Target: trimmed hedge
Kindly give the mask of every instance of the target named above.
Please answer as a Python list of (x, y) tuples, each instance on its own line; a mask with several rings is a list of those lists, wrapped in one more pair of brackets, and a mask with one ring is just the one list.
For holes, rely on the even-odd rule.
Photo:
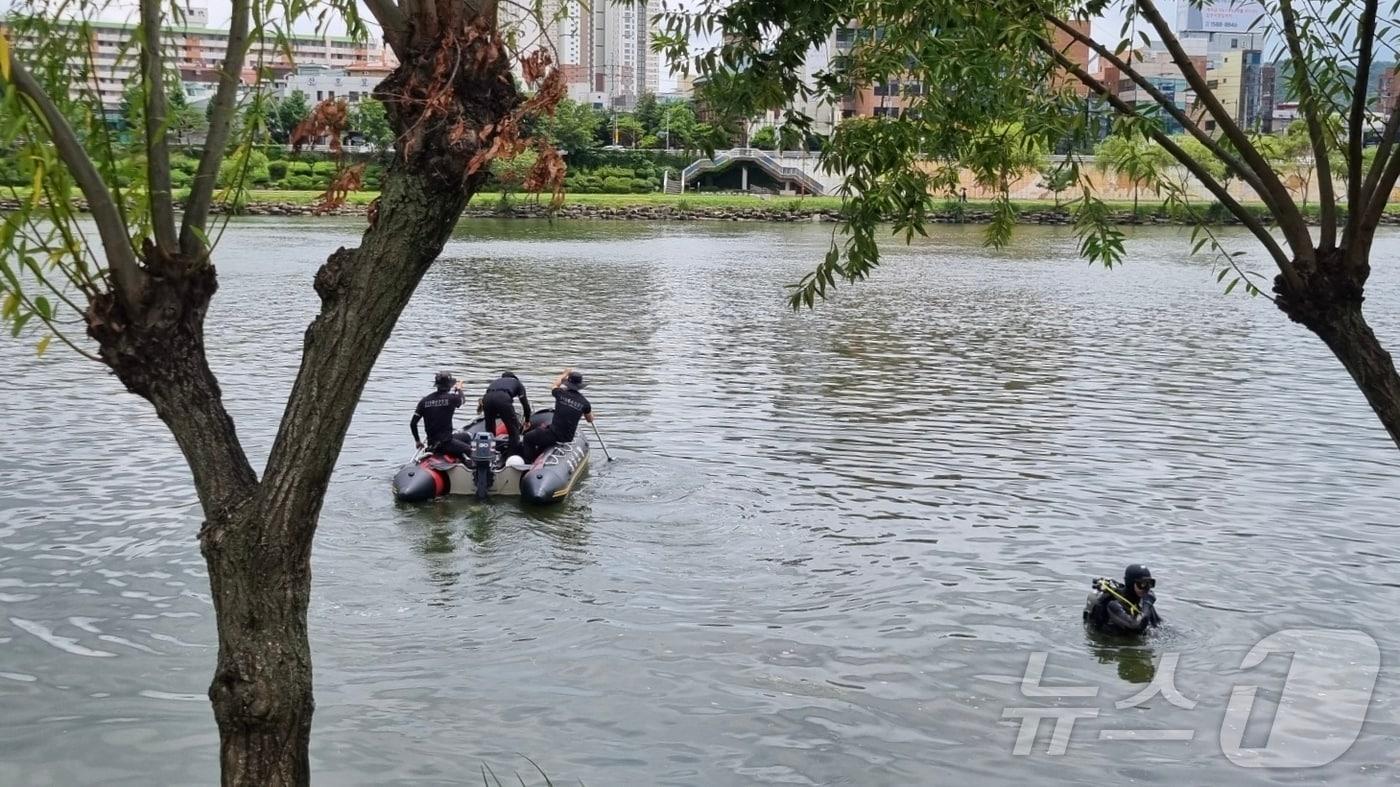
[[(681, 167), (691, 159), (657, 151), (625, 151), (573, 157), (565, 181), (566, 191), (582, 194), (602, 193), (621, 194), (659, 192), (666, 159), (676, 159)], [(248, 187), (284, 190), (322, 190), (327, 186), (339, 166), (324, 153), (293, 153), (279, 146), (260, 146), (251, 151), (246, 174)], [(0, 157), (0, 186), (29, 186), (34, 172), (29, 164), (15, 156)], [(171, 156), (172, 184), (177, 188), (188, 188), (198, 167), (198, 148)], [(367, 163), (362, 185), (365, 190), (379, 190), (383, 183), (385, 155), (346, 155), (346, 164)], [(121, 161), (117, 168), (121, 185), (128, 186), (143, 175), (143, 167), (138, 156)], [(220, 187), (229, 186), (236, 175), (236, 158), (231, 156), (223, 160), (219, 176)], [(499, 184), (491, 183), (485, 188), (499, 190)]]

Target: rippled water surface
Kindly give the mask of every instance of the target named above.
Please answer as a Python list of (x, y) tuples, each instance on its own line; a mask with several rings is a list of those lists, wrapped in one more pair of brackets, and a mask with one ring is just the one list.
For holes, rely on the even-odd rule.
[[(1058, 229), (1024, 228), (1006, 255), (983, 250), (976, 230), (949, 228), (911, 248), (894, 246), (878, 276), (809, 314), (787, 312), (782, 292), (824, 252), (829, 226), (465, 222), (408, 307), (365, 392), (327, 499), (315, 550), (312, 622), (318, 703), (312, 753), (319, 784), (474, 783), (483, 764), (538, 780), (528, 754), (558, 783), (614, 784), (1311, 783), (1393, 783), (1400, 744), (1396, 681), (1400, 466), (1360, 395), (1324, 347), (1261, 300), (1226, 295), (1177, 229), (1136, 232), (1129, 265), (1109, 273), (1075, 259), (1073, 238)], [(217, 736), (204, 692), (214, 663), (214, 626), (196, 534), (200, 519), (186, 468), (153, 412), (95, 367), (54, 349), (43, 361), (8, 338), (0, 352), (0, 784), (195, 783), (216, 780)], [(512, 367), (541, 401), (550, 375), (565, 364), (587, 370), (600, 429), (618, 461), (597, 461), (574, 498), (551, 510), (529, 510), (512, 501), (395, 507), (387, 483), (412, 449), (406, 421), (437, 367), (454, 368), (477, 388), (491, 371)], [(297, 365), (302, 331), (317, 306), (310, 278), (330, 250), (355, 243), (358, 221), (245, 221), (232, 226), (220, 250), (221, 287), (208, 323), (212, 360), (249, 451), (261, 465)], [(1340, 760), (1315, 771), (1264, 771), (1233, 766), (1220, 752), (1219, 735), (1230, 687), (1243, 679), (1275, 698), (1288, 660), (1242, 672), (1245, 651), (1280, 628), (1359, 628), (1377, 637), (1385, 666), (1361, 738)], [(1153, 565), (1167, 627), (1141, 648), (1091, 640), (1078, 621), (1089, 578), (1141, 559)], [(1049, 722), (1030, 756), (1013, 755), (1018, 728), (1007, 707), (1097, 707), (1075, 727), (1066, 755), (1048, 756)], [(1378, 263), (1367, 311), (1383, 336), (1400, 345), (1396, 269)], [(1046, 684), (1100, 687), (1095, 698), (1024, 697), (1020, 679), (1033, 652), (1047, 653)], [(1151, 677), (1153, 660), (1175, 654), (1175, 684), (1194, 709), (1159, 698), (1118, 710)], [(1191, 741), (1100, 740), (1111, 729), (1190, 729)], [(1298, 716), (1306, 734), (1324, 735), (1335, 723), (1322, 702)], [(1375, 259), (1394, 261), (1400, 236), (1387, 235)]]

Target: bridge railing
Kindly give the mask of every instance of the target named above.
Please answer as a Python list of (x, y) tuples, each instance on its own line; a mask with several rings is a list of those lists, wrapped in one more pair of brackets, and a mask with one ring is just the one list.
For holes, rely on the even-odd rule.
[(686, 167), (681, 173), (681, 184), (689, 183), (697, 174), (720, 168), (735, 160), (752, 161), (779, 179), (797, 182), (810, 193), (819, 194), (825, 192), (822, 183), (800, 168), (786, 166), (768, 152), (749, 147), (743, 147), (722, 151), (716, 151), (713, 157), (695, 161)]

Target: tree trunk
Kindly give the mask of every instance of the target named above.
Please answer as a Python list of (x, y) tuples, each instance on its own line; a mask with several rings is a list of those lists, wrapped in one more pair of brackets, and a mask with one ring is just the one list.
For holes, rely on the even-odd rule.
[(253, 505), (224, 522), (211, 523), (202, 538), (219, 620), (219, 664), (210, 692), (219, 724), (224, 784), (301, 785), (309, 782), (308, 747), (313, 708), (311, 664), (306, 615), (310, 591), (310, 552), (324, 496), (355, 409), (374, 364), (419, 281), (439, 255), (467, 203), (486, 178), (493, 135), (512, 122), (511, 114), (520, 101), (500, 39), (480, 20), (456, 20), (437, 37), (428, 37), (376, 91), (386, 103), (399, 143), (359, 248), (337, 250), (314, 276), (322, 310), (306, 331), (301, 365)]
[(1319, 336), (1347, 370), (1396, 445), (1400, 449), (1400, 375), (1389, 352), (1382, 346), (1363, 315), (1364, 287), (1370, 272), (1369, 264), (1365, 259), (1348, 263), (1343, 250), (1317, 250), (1314, 261), (1295, 260), (1294, 264), (1298, 285), (1291, 287), (1283, 273), (1275, 278), (1276, 303), (1292, 320), (1302, 324)]
[(267, 548), (289, 529), (262, 516), (258, 506), (253, 505), (224, 521), (208, 523), (201, 533), (201, 545), (208, 567), (218, 629), (219, 649), (216, 670), (209, 692), (219, 730), (222, 783), (226, 785), (305, 785), (310, 782), (309, 745), (313, 709), (312, 668), (306, 616), (310, 593), (309, 550)]
[(1400, 449), (1400, 378), (1391, 355), (1380, 343), (1358, 307), (1340, 310), (1323, 323), (1312, 328), (1346, 368), (1395, 443)]
[(399, 67), (379, 88), (399, 140), (360, 248), (336, 250), (313, 281), (323, 307), (305, 335), (302, 363), (261, 482), (247, 461), (204, 353), (204, 317), (217, 285), (214, 268), (204, 260), (166, 255), (148, 245), (144, 254), (148, 281), (134, 307), (110, 295), (95, 298), (88, 315), (89, 333), (98, 343), (102, 357), (128, 389), (151, 402), (178, 442), (191, 468), (206, 520), (199, 537), (208, 568), (220, 647), (209, 693), (220, 732), (222, 777), (224, 785), (306, 785), (310, 779), (308, 747), (314, 707), (307, 622), (311, 545), (327, 486), (363, 387), (404, 306), (451, 233), (468, 199), (483, 183), (491, 156), (509, 145), (519, 119), (512, 115), (521, 101), (510, 73), (510, 62), (494, 26), (494, 11), (463, 19), (468, 4), (439, 3), (432, 15), (414, 19), (415, 42)]

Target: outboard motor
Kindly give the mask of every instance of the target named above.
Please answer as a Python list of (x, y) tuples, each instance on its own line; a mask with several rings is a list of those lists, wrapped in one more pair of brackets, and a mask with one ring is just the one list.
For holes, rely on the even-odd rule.
[(476, 496), (478, 500), (487, 500), (495, 477), (492, 468), (495, 441), (493, 436), (484, 432), (478, 432), (473, 435), (471, 445), (472, 449), (470, 459), (473, 468)]

